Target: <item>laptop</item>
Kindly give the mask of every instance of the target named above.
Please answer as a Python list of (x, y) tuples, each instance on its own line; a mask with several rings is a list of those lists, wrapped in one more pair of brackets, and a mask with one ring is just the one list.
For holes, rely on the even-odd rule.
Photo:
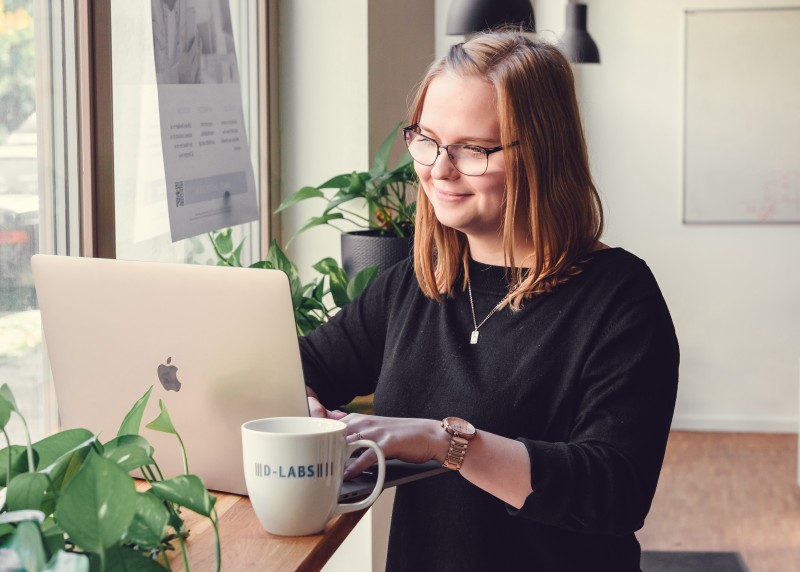
[[(264, 417), (309, 415), (288, 279), (283, 271), (42, 255), (34, 255), (31, 261), (62, 428), (83, 427), (98, 434), (102, 443), (114, 438), (124, 417), (137, 400), (152, 388), (139, 433), (154, 446), (154, 458), (165, 478), (184, 473), (178, 438), (174, 435), (147, 429), (145, 425), (160, 415), (159, 401), (164, 403), (186, 449), (189, 472), (199, 475), (209, 489), (245, 495), (246, 491), (242, 460), (240, 425), (245, 421)], [(419, 465), (394, 461), (387, 463), (386, 488), (443, 472), (436, 462)], [(370, 469), (360, 477), (344, 484), (340, 499), (356, 501), (369, 495), (375, 479)]]

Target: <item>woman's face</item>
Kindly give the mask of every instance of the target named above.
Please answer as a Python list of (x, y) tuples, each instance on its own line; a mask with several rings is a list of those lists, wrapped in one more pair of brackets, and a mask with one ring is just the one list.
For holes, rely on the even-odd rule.
[[(489, 154), (487, 172), (478, 176), (463, 175), (454, 167), (445, 151), (442, 148), (433, 166), (425, 166), (415, 162), (415, 169), (427, 198), (431, 202), (438, 220), (444, 225), (466, 233), (472, 247), (475, 240), (502, 243), (502, 208), (505, 191), (504, 151)], [(500, 145), (500, 133), (495, 93), (491, 84), (477, 77), (462, 77), (448, 73), (434, 78), (428, 87), (419, 121), (419, 131), (440, 144), (473, 144), (488, 148)]]

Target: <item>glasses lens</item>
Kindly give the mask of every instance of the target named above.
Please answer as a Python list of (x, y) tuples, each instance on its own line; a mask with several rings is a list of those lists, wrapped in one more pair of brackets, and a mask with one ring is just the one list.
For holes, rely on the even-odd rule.
[(420, 164), (428, 166), (432, 165), (436, 160), (438, 153), (438, 146), (433, 140), (413, 131), (409, 130), (405, 132), (405, 140), (411, 157)]
[(450, 158), (454, 166), (464, 175), (473, 176), (481, 175), (486, 172), (488, 165), (488, 157), (485, 150), (481, 147), (470, 145), (450, 145), (448, 148)]

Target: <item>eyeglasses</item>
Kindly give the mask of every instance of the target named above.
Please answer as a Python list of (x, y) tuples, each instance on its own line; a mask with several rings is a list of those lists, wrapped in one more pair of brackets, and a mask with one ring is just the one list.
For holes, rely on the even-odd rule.
[[(413, 160), (425, 166), (432, 166), (438, 158), (441, 149), (445, 150), (453, 166), (461, 173), (468, 176), (479, 176), (485, 173), (488, 167), (488, 155), (504, 150), (505, 146), (499, 146), (488, 148), (472, 144), (458, 144), (442, 145), (433, 139), (419, 133), (417, 124), (403, 128), (405, 142)], [(511, 143), (507, 147), (515, 146), (519, 143), (516, 141)]]

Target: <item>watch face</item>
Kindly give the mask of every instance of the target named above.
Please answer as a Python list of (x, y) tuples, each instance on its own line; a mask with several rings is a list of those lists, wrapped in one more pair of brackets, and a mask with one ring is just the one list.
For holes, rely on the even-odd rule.
[(447, 420), (448, 425), (457, 432), (468, 435), (475, 433), (475, 429), (470, 423), (463, 419), (455, 417), (448, 417)]

